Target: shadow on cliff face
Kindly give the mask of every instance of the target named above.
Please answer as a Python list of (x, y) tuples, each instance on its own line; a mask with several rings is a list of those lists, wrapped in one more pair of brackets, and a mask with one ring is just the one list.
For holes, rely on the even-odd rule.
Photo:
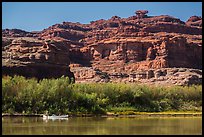
[(64, 75), (66, 78), (66, 76), (73, 80), (72, 82), (75, 82), (75, 78), (73, 73), (68, 69), (70, 68), (66, 68), (62, 71), (60, 70), (56, 67), (51, 68), (43, 67), (35, 67), (37, 66), (33, 67), (34, 66), (26, 67), (22, 66), (14, 67), (10, 67), (2, 66), (2, 76), (4, 75), (15, 76), (13, 75), (18, 75), (23, 76), (27, 78), (36, 78), (38, 81), (43, 79), (46, 78), (59, 78)]

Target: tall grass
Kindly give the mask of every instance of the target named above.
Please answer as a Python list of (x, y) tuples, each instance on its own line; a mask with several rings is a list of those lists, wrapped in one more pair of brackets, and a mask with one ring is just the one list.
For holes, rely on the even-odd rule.
[(47, 111), (51, 114), (58, 114), (79, 113), (86, 114), (90, 113), (95, 114), (104, 114), (111, 111), (116, 112), (128, 111), (141, 112), (152, 112), (175, 111), (202, 111), (202, 85), (183, 86), (161, 87), (142, 85), (135, 84), (113, 83), (105, 83), (79, 84), (71, 82), (68, 77), (63, 77), (56, 79), (44, 79), (38, 82), (35, 78), (27, 79), (21, 76), (16, 76), (12, 77), (8, 76), (2, 77), (2, 113), (18, 113), (37, 114), (44, 113)]

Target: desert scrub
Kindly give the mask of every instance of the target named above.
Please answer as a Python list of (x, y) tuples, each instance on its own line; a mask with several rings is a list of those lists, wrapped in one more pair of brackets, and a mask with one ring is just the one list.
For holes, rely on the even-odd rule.
[(143, 85), (139, 85), (135, 83), (123, 84), (125, 83), (79, 83), (74, 83), (67, 77), (62, 76), (61, 78), (55, 79), (43, 79), (38, 82), (35, 78), (27, 79), (21, 76), (16, 76), (12, 77), (8, 76), (4, 76), (2, 79), (2, 113), (16, 113), (39, 114), (44, 113), (47, 111), (51, 114), (104, 114), (107, 112), (111, 112), (128, 114), (134, 112), (154, 112), (177, 111), (194, 111), (202, 112), (202, 85), (182, 86), (160, 87)]

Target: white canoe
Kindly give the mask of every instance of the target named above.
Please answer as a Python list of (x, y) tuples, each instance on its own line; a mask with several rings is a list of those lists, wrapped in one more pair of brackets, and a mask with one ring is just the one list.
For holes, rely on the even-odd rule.
[(51, 116), (43, 115), (43, 119), (63, 119), (68, 118), (68, 115), (58, 115), (60, 116), (53, 115)]

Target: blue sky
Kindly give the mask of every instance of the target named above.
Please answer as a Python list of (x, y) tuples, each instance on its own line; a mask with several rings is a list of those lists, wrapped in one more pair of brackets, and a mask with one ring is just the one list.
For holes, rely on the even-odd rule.
[(91, 23), (89, 22), (101, 19), (108, 19), (116, 15), (122, 18), (126, 18), (134, 15), (135, 10), (147, 10), (149, 11), (148, 15), (152, 16), (163, 15), (169, 15), (180, 19), (185, 22), (189, 17), (195, 15), (202, 16), (202, 2), (2, 2), (2, 27), (3, 29), (7, 28), (11, 29), (15, 28), (22, 29), (28, 31), (39, 31), (44, 29), (50, 26), (58, 23), (62, 23), (63, 21), (74, 22), (79, 22), (84, 24)]

